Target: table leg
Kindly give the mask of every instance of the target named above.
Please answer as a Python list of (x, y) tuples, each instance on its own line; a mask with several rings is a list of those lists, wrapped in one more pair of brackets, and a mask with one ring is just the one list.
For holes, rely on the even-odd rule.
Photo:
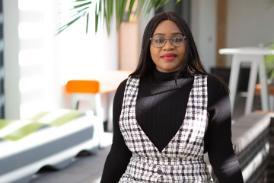
[(270, 102), (269, 109), (270, 111), (274, 111), (274, 96), (269, 96), (269, 102), (270, 100), (269, 104)]
[(264, 60), (263, 56), (261, 56), (261, 59), (259, 69), (259, 76), (261, 88), (261, 97), (262, 109), (263, 111), (267, 111), (269, 110), (269, 106), (268, 93), (267, 81), (265, 69)]
[(107, 130), (108, 131), (113, 131), (113, 104), (115, 93), (113, 92), (109, 94), (108, 114)]
[(252, 110), (252, 108), (254, 96), (256, 82), (258, 70), (259, 59), (258, 61), (256, 58), (253, 58), (257, 60), (255, 60), (252, 62), (251, 63), (250, 73), (248, 87), (247, 100), (245, 108), (245, 114), (247, 114), (251, 112)]
[(231, 108), (232, 113), (234, 108), (234, 103), (237, 90), (238, 79), (240, 66), (240, 58), (236, 55), (234, 55), (232, 59), (231, 68), (229, 84), (230, 94)]

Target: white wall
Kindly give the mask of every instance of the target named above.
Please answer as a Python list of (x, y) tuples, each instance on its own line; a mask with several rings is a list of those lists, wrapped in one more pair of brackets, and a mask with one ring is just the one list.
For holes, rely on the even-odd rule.
[(194, 38), (194, 40), (198, 49), (202, 62), (206, 70), (209, 71), (210, 67), (215, 66), (216, 60), (215, 56), (216, 54), (216, 16), (217, 12), (216, 9), (217, 5), (216, 0), (192, 0), (191, 3), (191, 28)]
[(6, 118), (18, 118), (20, 114), (20, 107), (19, 102), (20, 104), (19, 83), (19, 75), (18, 54), (19, 50), (18, 37), (18, 24), (19, 20), (18, 5), (18, 0), (3, 0), (4, 26), (4, 58), (5, 78), (4, 82), (5, 92), (5, 114)]
[(267, 44), (274, 41), (274, 0), (228, 0), (227, 38), (227, 47), (255, 46), (257, 46), (262, 43), (263, 44)]

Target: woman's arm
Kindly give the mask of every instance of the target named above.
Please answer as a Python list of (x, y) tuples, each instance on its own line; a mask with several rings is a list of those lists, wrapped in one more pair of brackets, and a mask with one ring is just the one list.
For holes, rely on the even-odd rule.
[(126, 82), (126, 80), (124, 80), (119, 86), (114, 97), (113, 112), (113, 142), (109, 153), (106, 159), (102, 176), (101, 181), (101, 183), (103, 183), (118, 182), (120, 178), (125, 171), (129, 161), (131, 157), (131, 152), (127, 147), (120, 131), (119, 124), (119, 118), (121, 111), (122, 104), (124, 91)]
[(239, 163), (233, 149), (231, 139), (231, 113), (230, 106), (229, 93), (227, 87), (221, 82), (213, 76), (208, 76), (208, 102), (209, 122), (208, 129), (206, 135), (206, 146), (208, 153), (209, 159), (213, 169), (214, 173), (217, 177), (220, 183), (242, 183), (243, 179)]

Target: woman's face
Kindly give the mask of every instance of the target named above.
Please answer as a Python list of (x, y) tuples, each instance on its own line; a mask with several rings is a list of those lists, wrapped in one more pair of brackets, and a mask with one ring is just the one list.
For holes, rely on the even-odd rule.
[(169, 20), (165, 20), (160, 23), (156, 28), (151, 39), (150, 50), (151, 57), (155, 65), (157, 70), (163, 72), (173, 72), (178, 70), (182, 64), (185, 53), (185, 38), (180, 30), (174, 22)]

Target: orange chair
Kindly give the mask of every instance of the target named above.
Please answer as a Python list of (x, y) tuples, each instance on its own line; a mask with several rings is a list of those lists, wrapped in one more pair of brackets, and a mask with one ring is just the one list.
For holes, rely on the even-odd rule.
[[(95, 80), (70, 80), (66, 83), (65, 88), (65, 93), (71, 96), (71, 107), (74, 109), (85, 111), (90, 114), (98, 118), (99, 123), (95, 124), (97, 128), (95, 136), (100, 139), (99, 140), (99, 146), (102, 147), (104, 146), (103, 141), (105, 137), (104, 132), (104, 126), (103, 124), (105, 116), (104, 115), (104, 109), (102, 105), (101, 95), (100, 90), (100, 85), (99, 81)], [(88, 108), (80, 109), (80, 102), (82, 102), (83, 101), (87, 101), (89, 102), (89, 106)]]
[(66, 92), (69, 93), (97, 93), (99, 92), (99, 88), (100, 86), (99, 81), (95, 80), (69, 80), (66, 85)]
[(103, 118), (103, 110), (100, 93), (99, 92), (100, 88), (100, 84), (99, 81), (95, 80), (70, 80), (66, 83), (65, 88), (65, 92), (71, 96), (72, 109), (80, 109), (80, 102), (83, 101), (89, 101), (89, 103), (91, 107), (91, 109), (94, 113), (96, 115)]

